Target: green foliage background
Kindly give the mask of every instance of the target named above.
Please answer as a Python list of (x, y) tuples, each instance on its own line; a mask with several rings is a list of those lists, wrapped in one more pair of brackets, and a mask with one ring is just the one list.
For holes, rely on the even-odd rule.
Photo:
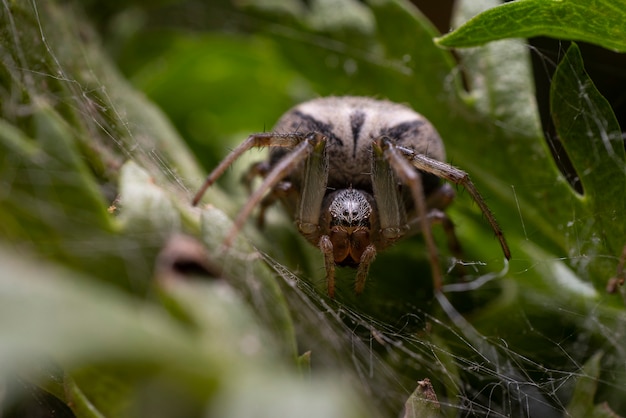
[[(578, 48), (572, 44), (558, 66), (551, 87), (551, 111), (559, 136), (585, 190), (577, 194), (558, 171), (543, 136), (536, 108), (528, 47), (518, 38), (543, 34), (596, 43), (624, 53), (623, 2), (522, 0), (499, 6), (495, 1), (457, 1), (452, 24), (459, 29), (442, 37), (419, 11), (402, 0), (341, 1), (240, 1), (82, 2), (4, 0), (0, 19), (0, 222), (0, 368), (7, 394), (0, 403), (7, 416), (17, 416), (25, 404), (49, 410), (53, 398), (68, 406), (64, 416), (398, 416), (420, 379), (430, 378), (442, 407), (438, 412), (425, 405), (421, 415), (465, 416), (495, 414), (514, 416), (605, 416), (612, 412), (625, 415), (624, 293), (606, 294), (605, 285), (615, 272), (624, 243), (625, 165), (622, 132), (610, 108), (586, 74)], [(434, 296), (421, 239), (410, 239), (376, 259), (364, 294), (357, 298), (351, 292), (352, 271), (341, 272), (337, 301), (325, 299), (320, 255), (301, 240), (280, 210), (272, 211), (265, 231), (249, 226), (232, 252), (218, 256), (218, 248), (245, 194), (236, 180), (247, 164), (243, 160), (204, 200), (212, 205), (199, 211), (188, 204), (206, 172), (249, 133), (268, 129), (289, 106), (312, 97), (344, 94), (367, 95), (409, 104), (433, 122), (445, 140), (449, 161), (470, 173), (504, 230), (514, 255), (507, 267), (480, 211), (462, 191), (449, 213), (456, 223), (466, 259), (482, 262), (469, 272), (477, 277), (498, 276), (477, 290)], [(180, 233), (202, 240), (210, 258), (207, 270), (217, 280), (186, 279), (171, 260), (182, 239)], [(259, 256), (243, 236), (268, 255)]]

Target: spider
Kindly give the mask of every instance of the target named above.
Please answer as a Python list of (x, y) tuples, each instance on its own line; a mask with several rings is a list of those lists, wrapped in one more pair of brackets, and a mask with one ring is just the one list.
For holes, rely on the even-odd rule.
[(355, 293), (363, 292), (370, 265), (377, 254), (404, 237), (421, 232), (427, 246), (435, 290), (442, 287), (442, 274), (436, 245), (432, 236), (431, 225), (437, 223), (443, 225), (452, 252), (460, 253), (460, 245), (454, 232), (454, 226), (444, 211), (455, 197), (454, 189), (442, 179), (464, 186), (481, 209), (499, 241), (505, 257), (510, 259), (510, 252), (504, 236), (491, 211), (466, 173), (446, 163), (443, 142), (433, 126), (426, 118), (404, 105), (370, 98), (345, 96), (314, 99), (293, 107), (278, 120), (273, 132), (252, 134), (229, 154), (208, 176), (192, 202), (195, 206), (206, 191), (240, 155), (255, 147), (270, 147), (269, 159), (253, 165), (245, 177), (249, 182), (258, 175), (264, 179), (240, 211), (224, 244), (229, 246), (255, 207), (260, 204), (260, 222), (266, 208), (277, 200), (281, 200), (293, 217), (299, 232), (323, 253), (328, 295), (333, 299), (335, 291), (335, 265), (356, 267)]

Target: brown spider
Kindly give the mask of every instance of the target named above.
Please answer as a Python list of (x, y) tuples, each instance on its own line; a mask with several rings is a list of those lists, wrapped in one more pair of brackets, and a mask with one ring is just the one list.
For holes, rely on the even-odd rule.
[(446, 163), (443, 142), (430, 122), (421, 115), (404, 105), (362, 97), (328, 97), (311, 100), (294, 107), (282, 116), (271, 133), (252, 134), (226, 157), (210, 174), (192, 201), (195, 206), (204, 193), (240, 155), (254, 147), (271, 146), (269, 160), (252, 165), (248, 175), (248, 181), (260, 174), (264, 180), (239, 213), (225, 244), (229, 246), (256, 205), (261, 204), (261, 220), (265, 208), (279, 198), (293, 215), (300, 233), (324, 254), (328, 295), (334, 298), (335, 280), (335, 265), (357, 268), (355, 288), (356, 294), (363, 291), (369, 267), (378, 252), (390, 246), (402, 237), (422, 231), (427, 245), (435, 289), (440, 290), (442, 283), (442, 273), (431, 229), (431, 223), (443, 224), (452, 252), (459, 253), (460, 247), (451, 221), (444, 212), (455, 196), (451, 185), (439, 182), (441, 178), (465, 187), (481, 209), (499, 240), (505, 257), (510, 259), (510, 252), (503, 234), (490, 210), (466, 173)]

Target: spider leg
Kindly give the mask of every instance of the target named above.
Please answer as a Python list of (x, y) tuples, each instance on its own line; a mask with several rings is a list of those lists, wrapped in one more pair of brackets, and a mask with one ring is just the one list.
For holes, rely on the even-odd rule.
[(369, 244), (366, 248), (362, 254), (360, 259), (356, 277), (355, 286), (355, 293), (359, 294), (363, 292), (370, 265), (373, 262), (376, 255), (376, 249), (373, 244)]
[(385, 157), (385, 152), (377, 142), (374, 142), (372, 150), (372, 182), (373, 192), (377, 207), (376, 210), (378, 217), (380, 236), (376, 246), (381, 250), (392, 244), (404, 235), (407, 230), (407, 223), (406, 214), (394, 171)]
[(437, 189), (430, 192), (430, 193), (426, 198), (427, 208), (435, 208), (443, 211), (450, 205), (456, 196), (456, 192), (449, 183), (442, 183)]
[(276, 147), (294, 147), (301, 143), (305, 140), (305, 134), (299, 133), (280, 134), (272, 133), (261, 133), (251, 135), (242, 143), (230, 152), (208, 176), (202, 186), (192, 200), (192, 205), (196, 206), (206, 191), (226, 170), (232, 164), (244, 153), (252, 148), (257, 147), (271, 146)]
[(325, 268), (326, 273), (327, 291), (330, 298), (334, 298), (335, 286), (335, 265), (333, 251), (333, 245), (328, 235), (322, 235), (319, 241), (319, 247), (324, 256)]
[[(295, 202), (299, 199), (297, 189), (296, 191), (291, 182), (287, 181), (280, 181), (264, 199), (260, 202), (257, 220), (257, 226), (260, 230), (264, 227), (265, 215), (267, 208), (271, 206), (278, 200), (282, 200), (284, 203), (289, 202)], [(253, 192), (252, 186), (253, 180), (257, 177), (265, 178), (270, 171), (272, 167), (269, 161), (261, 161), (251, 165), (242, 177), (241, 181), (247, 189), (248, 195)], [(295, 204), (292, 209), (291, 204), (287, 204), (290, 213), (294, 212)]]
[[(452, 221), (445, 212), (439, 209), (430, 209), (427, 215), (430, 226), (437, 224), (441, 225), (445, 233), (449, 249), (453, 256), (458, 259), (462, 259), (462, 248), (455, 231), (455, 227)], [(409, 234), (421, 232), (421, 223), (418, 217), (409, 220)]]
[(241, 182), (246, 188), (248, 193), (251, 194), (252, 192), (252, 186), (253, 180), (257, 177), (264, 178), (271, 169), (270, 161), (262, 161), (252, 164), (242, 177)]
[[(327, 138), (318, 133), (311, 133), (305, 137), (290, 135), (288, 139), (292, 140), (298, 137), (303, 139), (273, 167), (259, 187), (250, 197), (235, 219), (233, 227), (224, 242), (224, 247), (229, 247), (232, 243), (237, 234), (242, 228), (246, 220), (256, 205), (260, 203), (267, 191), (272, 189), (283, 179), (298, 166), (298, 164), (307, 159), (313, 152), (321, 147), (323, 149)], [(279, 139), (285, 139), (287, 136), (280, 136)], [(276, 146), (287, 146), (280, 143)], [(269, 145), (276, 145), (274, 142)]]
[(326, 138), (320, 134), (315, 134), (318, 136), (309, 156), (305, 162), (301, 188), (300, 192), (301, 194), (299, 202), (295, 211), (295, 219), (299, 232), (310, 242), (314, 245), (318, 245), (320, 236), (320, 229), (319, 225), (320, 213), (327, 186), (329, 171), (329, 157), (326, 151)]
[(292, 183), (287, 181), (280, 181), (272, 190), (260, 203), (257, 218), (257, 226), (259, 229), (263, 229), (265, 225), (265, 216), (267, 208), (273, 205), (277, 200), (281, 200), (285, 201), (290, 198), (293, 194), (297, 194), (297, 191), (292, 187)]
[[(425, 197), (420, 173), (409, 162), (403, 153), (389, 138), (383, 136), (379, 138), (374, 142), (373, 147), (375, 154), (381, 153), (399, 179), (408, 187), (415, 203), (418, 218), (427, 248), (432, 271), (434, 286), (437, 291), (442, 287), (442, 272), (436, 245), (432, 235), (431, 226), (428, 217), (428, 209)], [(382, 213), (383, 209), (378, 211)]]
[[(449, 251), (458, 259), (462, 259), (462, 249), (456, 233), (454, 224), (444, 211), (450, 204), (453, 200), (456, 194), (449, 183), (443, 183), (439, 188), (431, 192), (426, 198), (426, 204), (429, 209), (427, 216), (431, 225), (440, 224), (446, 235)], [(419, 220), (418, 216), (414, 216), (408, 220), (409, 231), (407, 235), (412, 235), (421, 231)]]
[(487, 219), (500, 243), (503, 253), (507, 260), (511, 257), (509, 248), (503, 233), (490, 209), (488, 207), (484, 199), (480, 194), (467, 173), (446, 163), (430, 158), (407, 149), (401, 148), (402, 153), (409, 158), (412, 165), (420, 170), (430, 173), (454, 183), (462, 185), (469, 193), (477, 204)]
[[(324, 256), (325, 266), (326, 271), (327, 291), (330, 298), (334, 298), (335, 286), (335, 265), (333, 251), (333, 245), (328, 235), (322, 235), (319, 242), (319, 247)], [(370, 243), (366, 248), (361, 256), (357, 272), (355, 283), (355, 293), (358, 294), (362, 293), (364, 289), (370, 265), (374, 261), (376, 254), (376, 249), (374, 245)]]
[(308, 241), (317, 246), (323, 254), (326, 274), (327, 291), (330, 298), (334, 298), (335, 286), (335, 267), (334, 246), (326, 230), (323, 235), (319, 225), (321, 209), (326, 192), (329, 172), (329, 158), (325, 148), (326, 142), (326, 137), (321, 137), (324, 138), (315, 145), (310, 155), (306, 160), (302, 179), (301, 196), (295, 212), (295, 220), (299, 231)]

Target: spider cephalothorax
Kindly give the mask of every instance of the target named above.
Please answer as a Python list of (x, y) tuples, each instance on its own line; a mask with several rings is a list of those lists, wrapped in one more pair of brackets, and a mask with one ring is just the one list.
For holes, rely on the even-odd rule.
[(369, 267), (376, 254), (401, 238), (417, 232), (423, 233), (428, 249), (435, 288), (440, 288), (442, 274), (435, 245), (430, 228), (432, 223), (441, 223), (446, 231), (453, 251), (458, 252), (459, 248), (452, 224), (444, 211), (454, 198), (454, 192), (449, 184), (440, 182), (441, 178), (464, 186), (480, 207), (499, 240), (506, 258), (511, 256), (502, 233), (489, 209), (466, 173), (446, 163), (443, 142), (430, 122), (421, 115), (404, 105), (362, 97), (329, 97), (308, 101), (293, 108), (283, 115), (271, 133), (253, 134), (225, 158), (207, 178), (204, 185), (195, 197), (193, 203), (197, 204), (203, 193), (244, 152), (254, 147), (271, 146), (270, 159), (252, 166), (248, 179), (260, 174), (265, 179), (238, 215), (228, 241), (232, 240), (254, 208), (260, 204), (261, 210), (279, 198), (292, 213), (299, 231), (307, 240), (320, 249), (324, 256), (329, 296), (334, 296), (335, 265), (357, 267), (355, 290), (358, 294), (363, 290)]

